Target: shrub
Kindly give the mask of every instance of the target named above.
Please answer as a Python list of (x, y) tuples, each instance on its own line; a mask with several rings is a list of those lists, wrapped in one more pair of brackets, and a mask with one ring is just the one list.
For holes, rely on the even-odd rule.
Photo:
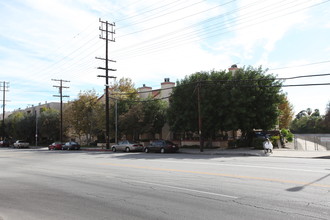
[(228, 143), (228, 148), (236, 148), (237, 147), (237, 143), (236, 140), (229, 140)]
[(271, 136), (270, 139), (271, 142), (274, 147), (278, 147), (278, 140), (280, 140), (280, 136)]
[(236, 142), (236, 146), (241, 148), (242, 147), (248, 147), (248, 140), (246, 139), (238, 139)]
[(254, 147), (256, 149), (263, 149), (263, 142), (266, 140), (262, 138), (253, 138), (252, 147)]
[(282, 136), (284, 137), (286, 141), (290, 142), (294, 141), (293, 140), (294, 135), (292, 134), (290, 130), (286, 129), (282, 129), (281, 132)]

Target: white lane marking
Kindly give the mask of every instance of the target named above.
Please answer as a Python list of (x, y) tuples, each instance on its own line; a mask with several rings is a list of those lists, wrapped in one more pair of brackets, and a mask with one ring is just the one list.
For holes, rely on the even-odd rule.
[(155, 183), (139, 181), (134, 180), (130, 180), (128, 181), (144, 184), (153, 185), (161, 187), (169, 188), (178, 190), (182, 190), (192, 192), (203, 194), (211, 195), (216, 196), (225, 197), (235, 199), (239, 198), (238, 197), (222, 194), (209, 192), (205, 191), (196, 190), (192, 189), (179, 187), (166, 185)]
[[(151, 160), (147, 162), (153, 161), (151, 162), (159, 162), (178, 163), (183, 164), (181, 163), (190, 164), (208, 165), (225, 166), (242, 167), (257, 168), (270, 169), (279, 170), (298, 171), (306, 172), (319, 173), (324, 173), (329, 174), (330, 172), (330, 171), (324, 170), (313, 170), (305, 169), (287, 168), (278, 167), (264, 166), (251, 165), (241, 164), (227, 164), (221, 163), (223, 164), (215, 163), (210, 163), (192, 162), (177, 161), (161, 160)], [(319, 168), (322, 169), (326, 169), (324, 168)]]

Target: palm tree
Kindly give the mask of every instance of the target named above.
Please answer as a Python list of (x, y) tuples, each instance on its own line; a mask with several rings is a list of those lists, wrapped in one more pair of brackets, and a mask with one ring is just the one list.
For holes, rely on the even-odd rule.
[(312, 113), (312, 109), (310, 108), (308, 108), (307, 107), (306, 112), (308, 115), (309, 117)]

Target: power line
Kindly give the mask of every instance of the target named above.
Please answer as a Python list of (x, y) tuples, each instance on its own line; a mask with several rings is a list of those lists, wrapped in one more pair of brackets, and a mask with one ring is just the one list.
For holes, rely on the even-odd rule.
[[(145, 44), (150, 44), (149, 47), (153, 45), (159, 47), (160, 43), (164, 44), (164, 41), (161, 40), (165, 38), (165, 42), (169, 42), (171, 40), (178, 40), (179, 35), (178, 37), (174, 37), (167, 39), (169, 36), (176, 35), (182, 31), (192, 29), (203, 24), (228, 16), (233, 13), (240, 10), (246, 9), (253, 6), (254, 5), (260, 1), (261, 0), (258, 1), (244, 6), (238, 9), (235, 9), (231, 11), (219, 15), (211, 18), (209, 18), (196, 24), (194, 24), (181, 28), (174, 30), (165, 34), (160, 35), (147, 40), (143, 41), (138, 44), (133, 44), (113, 52), (119, 52), (119, 54), (128, 49), (130, 54), (132, 50), (132, 48), (142, 48), (140, 49), (133, 49), (136, 50), (145, 50)], [(182, 34), (181, 36), (190, 36), (196, 32), (196, 31), (199, 32), (209, 27), (203, 27), (203, 28), (190, 32)], [(151, 43), (154, 41), (156, 42), (152, 44)], [(219, 28), (218, 24), (216, 28)]]
[(176, 22), (180, 20), (183, 20), (190, 17), (194, 16), (198, 14), (204, 13), (219, 7), (226, 5), (235, 1), (237, 0), (231, 0), (231, 1), (224, 3), (208, 9), (206, 10), (201, 11), (193, 14), (187, 15), (189, 16), (182, 17), (179, 19), (172, 20), (158, 25), (147, 28), (137, 31), (132, 32), (118, 37), (123, 37), (134, 34), (139, 33), (144, 31), (153, 29), (158, 28), (161, 26), (163, 26), (171, 23)]
[[(227, 22), (221, 25), (225, 28), (220, 28), (219, 24), (213, 24), (207, 27), (200, 28), (199, 30), (195, 30), (187, 33), (185, 33), (176, 37), (169, 38), (163, 41), (158, 40), (163, 37), (167, 37), (169, 34), (164, 35), (153, 39), (157, 42), (149, 45), (149, 49), (145, 47), (139, 49), (135, 49), (135, 55), (130, 51), (127, 52), (130, 57), (139, 56), (139, 50), (141, 57), (141, 52), (145, 55), (172, 48), (183, 45), (189, 43), (197, 42), (202, 40), (214, 37), (227, 33), (232, 32), (234, 26), (238, 26), (249, 21), (244, 20), (248, 17), (243, 17), (239, 19), (232, 18), (225, 21)], [(266, 9), (261, 11), (256, 18), (255, 13), (248, 13), (247, 15), (251, 15), (259, 21), (261, 17), (269, 16), (269, 12), (268, 14)], [(216, 18), (220, 18), (224, 16), (227, 16), (237, 11), (236, 9), (218, 16)], [(287, 10), (291, 8), (296, 8), (297, 4), (296, 5), (279, 10), (281, 13), (283, 10)], [(263, 21), (254, 24), (243, 27), (244, 28), (261, 23), (266, 22), (266, 20), (261, 20)], [(214, 19), (212, 18), (205, 20), (206, 23)], [(274, 10), (274, 7), (266, 6), (271, 8), (267, 11)], [(240, 10), (248, 8), (247, 6), (241, 8)], [(195, 32), (199, 32), (200, 33), (194, 36)], [(209, 29), (213, 26), (212, 30), (204, 31)], [(195, 25), (190, 25), (191, 28), (195, 27)], [(244, 21), (240, 23), (236, 22), (242, 20)], [(289, 2), (289, 4), (296, 2), (297, 1), (292, 1), (294, 2)], [(214, 35), (208, 35), (214, 33), (218, 33)], [(176, 40), (174, 45), (172, 40)], [(287, 4), (284, 4), (280, 7), (283, 7)], [(264, 16), (260, 16), (263, 12)], [(151, 42), (148, 39), (147, 43)], [(176, 34), (179, 32), (177, 31), (174, 33)], [(254, 2), (253, 5), (258, 2)], [(201, 37), (205, 35), (207, 37)], [(272, 20), (271, 18), (267, 20)], [(230, 25), (232, 23), (235, 25)], [(150, 52), (145, 52), (149, 50)], [(274, 19), (278, 17), (272, 18)], [(242, 29), (241, 28), (235, 30)], [(222, 31), (227, 30), (228, 31)]]
[[(253, 88), (262, 87), (295, 87), (314, 86), (326, 86), (330, 85), (330, 83), (316, 83), (314, 84), (298, 84), (280, 85), (260, 85), (242, 84), (235, 84), (235, 87), (255, 87)], [(120, 101), (131, 102), (135, 102), (139, 103), (139, 102), (143, 103), (156, 101), (168, 99), (173, 96), (172, 93), (171, 95), (164, 97), (158, 98), (154, 98), (145, 100), (135, 99), (137, 100), (127, 99), (122, 99), (118, 98), (115, 96), (109, 96), (110, 99)], [(196, 85), (199, 83), (202, 85), (203, 82), (205, 83), (206, 81), (202, 81), (198, 82), (190, 83)], [(170, 88), (162, 89), (163, 90), (173, 89), (180, 86), (178, 86)], [(120, 93), (123, 94), (127, 95), (132, 94), (136, 94), (134, 93)], [(145, 93), (146, 92), (137, 92), (138, 94), (143, 93)], [(155, 90), (151, 90), (153, 91), (148, 91), (147, 93), (150, 93)], [(182, 86), (187, 86), (185, 85), (179, 85)]]
[[(175, 3), (179, 4), (183, 2), (182, 0), (177, 0), (173, 1), (164, 5), (162, 5), (158, 7), (144, 11), (140, 11), (139, 13), (122, 19), (116, 20), (116, 23), (130, 19), (136, 17), (146, 14), (153, 11), (157, 11), (157, 10), (165, 7), (169, 5), (171, 5)], [(120, 28), (117, 29), (121, 29), (132, 25), (134, 24), (129, 24), (131, 25), (123, 26)], [(166, 8), (165, 10), (167, 10)], [(144, 22), (143, 20), (142, 22)], [(141, 21), (140, 22), (141, 24)]]
[[(187, 6), (182, 7), (166, 13), (162, 14), (158, 14), (155, 16), (148, 19), (143, 20), (138, 22), (127, 25), (128, 26), (121, 27), (121, 29), (124, 28), (129, 27), (136, 24), (139, 24), (154, 20), (154, 19), (162, 17), (166, 15), (167, 15), (183, 10), (196, 5), (204, 2), (205, 1), (201, 1), (194, 3)], [(120, 37), (126, 36), (124, 35)], [(159, 25), (161, 26), (164, 24)], [(142, 30), (143, 31), (146, 29)], [(128, 33), (127, 35), (129, 35)]]
[(326, 60), (328, 61), (323, 61), (311, 63), (299, 65), (289, 66), (276, 68), (268, 69), (271, 70), (278, 70), (283, 69), (294, 68), (307, 66), (321, 64), (325, 63), (329, 63), (330, 61), (330, 60)]
[[(202, 83), (207, 83), (214, 84), (224, 82), (231, 82), (235, 83), (240, 82), (256, 82), (265, 81), (284, 80), (288, 80), (300, 78), (306, 78), (324, 76), (330, 76), (330, 72), (325, 74), (315, 74), (302, 76), (298, 76), (283, 78), (274, 78), (246, 79), (242, 79), (226, 80), (200, 81), (198, 81)], [(146, 91), (129, 92), (129, 93), (124, 92), (116, 93), (111, 93), (114, 94), (129, 95), (134, 94), (138, 94), (151, 93), (158, 91), (170, 90), (177, 87), (187, 86), (195, 84), (199, 82), (192, 82), (191, 83), (183, 84), (168, 88), (163, 88)], [(306, 84), (286, 85), (281, 85), (284, 87), (303, 86), (310, 86), (325, 85), (329, 85), (330, 83), (319, 83), (315, 84)], [(248, 85), (250, 86), (254, 86), (258, 87), (263, 85)], [(277, 87), (279, 86), (274, 86)]]
[[(208, 32), (204, 32), (195, 36), (194, 38), (191, 38), (191, 33), (185, 34), (187, 39), (184, 39), (180, 42), (176, 41), (174, 45), (171, 39), (167, 40), (167, 45), (163, 42), (157, 42), (150, 46), (149, 52), (144, 48), (140, 49), (142, 52), (136, 51), (134, 56), (131, 51), (128, 51), (129, 57), (134, 57), (153, 53), (172, 48), (184, 45), (184, 44), (196, 42), (200, 41), (204, 39), (212, 38), (218, 36), (222, 34), (228, 33), (233, 31), (233, 26), (223, 28), (229, 30), (225, 31), (221, 31), (223, 30), (217, 27), (214, 31)], [(291, 11), (287, 11), (292, 8), (295, 9), (302, 4), (300, 3), (290, 7), (286, 7), (278, 11), (282, 14), (275, 16), (271, 17), (267, 19), (261, 19), (261, 17), (267, 16), (269, 17), (269, 12), (268, 14), (264, 9), (262, 13), (266, 13), (264, 16), (260, 16), (260, 14), (254, 18), (260, 21), (246, 26), (238, 26), (248, 22), (242, 19), (246, 19), (245, 17), (241, 18), (244, 22), (238, 23), (234, 23), (234, 26), (237, 26), (235, 30), (243, 29), (252, 26), (272, 20), (276, 19), (280, 17), (286, 16), (320, 5), (330, 1), (329, 0), (319, 3), (315, 4), (304, 7), (297, 10)], [(212, 33), (217, 33), (213, 35), (208, 35)], [(310, 1), (306, 1), (305, 3), (310, 3)], [(206, 37), (200, 37), (206, 34)], [(229, 25), (228, 23), (223, 25)], [(178, 38), (172, 38), (173, 40)], [(162, 47), (161, 44), (165, 44)], [(295, 1), (290, 3), (297, 2)], [(235, 22), (236, 20), (231, 21)]]

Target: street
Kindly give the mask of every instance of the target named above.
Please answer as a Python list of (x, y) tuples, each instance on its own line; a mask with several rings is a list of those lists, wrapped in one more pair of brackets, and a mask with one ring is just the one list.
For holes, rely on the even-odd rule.
[(33, 219), (125, 219), (185, 219), (189, 220), (194, 219), (329, 219), (330, 213), (330, 159), (323, 159), (289, 158), (256, 156), (204, 155), (179, 153), (175, 154), (91, 152), (87, 151), (49, 151), (45, 149), (22, 149), (0, 148), (0, 220)]

